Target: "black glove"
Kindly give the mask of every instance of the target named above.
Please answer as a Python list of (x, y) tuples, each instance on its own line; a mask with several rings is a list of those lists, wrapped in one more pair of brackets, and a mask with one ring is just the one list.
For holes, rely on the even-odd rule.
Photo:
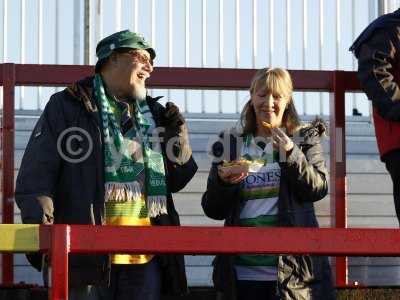
[(162, 121), (162, 125), (167, 128), (173, 128), (177, 129), (186, 122), (185, 121), (185, 120), (180, 112), (178, 107), (175, 104), (171, 102), (167, 102), (165, 108), (164, 117), (163, 115)]
[[(184, 119), (177, 106), (171, 102), (167, 102), (165, 109), (164, 114), (161, 120), (161, 125), (165, 127), (165, 131), (163, 134), (165, 146), (173, 137), (174, 141), (172, 145), (172, 156), (167, 158), (180, 164), (184, 164), (188, 161), (190, 157), (192, 152), (189, 143), (188, 134)], [(169, 156), (168, 151), (167, 152), (167, 156)]]

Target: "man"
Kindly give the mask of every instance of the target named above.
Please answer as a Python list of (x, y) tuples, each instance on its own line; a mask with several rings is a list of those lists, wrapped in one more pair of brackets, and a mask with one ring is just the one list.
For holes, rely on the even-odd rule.
[(393, 186), (394, 203), (398, 220), (400, 220), (400, 88), (399, 90), (400, 78), (400, 8), (396, 11), (382, 16), (373, 21), (361, 34), (350, 48), (354, 53), (358, 60), (358, 76), (362, 88), (370, 100), (372, 101), (375, 130), (380, 156), (392, 178)]
[[(21, 211), (23, 222), (49, 224), (57, 223), (74, 224), (161, 226), (159, 225), (180, 225), (171, 194), (180, 190), (190, 181), (197, 169), (191, 154), (185, 121), (176, 106), (170, 102), (164, 107), (146, 93), (145, 81), (152, 74), (155, 52), (147, 42), (138, 34), (125, 30), (111, 35), (100, 41), (96, 47), (97, 62), (94, 77), (86, 78), (51, 97), (31, 136), (22, 161), (16, 184), (16, 201)], [(183, 256), (173, 255), (121, 255), (108, 256), (94, 255), (73, 255), (70, 259), (70, 299), (159, 299), (160, 293), (185, 294), (187, 290)], [(41, 269), (41, 259), (32, 255), (29, 260), (37, 269)], [(158, 139), (158, 132), (162, 138)]]

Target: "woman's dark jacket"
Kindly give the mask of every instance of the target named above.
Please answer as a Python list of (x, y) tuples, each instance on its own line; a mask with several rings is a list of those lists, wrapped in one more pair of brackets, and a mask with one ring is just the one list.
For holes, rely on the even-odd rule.
[[(286, 227), (318, 227), (314, 209), (313, 202), (323, 199), (326, 195), (328, 189), (326, 168), (320, 139), (325, 129), (324, 125), (320, 122), (314, 122), (313, 125), (301, 129), (294, 140), (295, 146), (284, 162), (280, 162), (281, 174), (278, 207), (278, 214), (279, 226)], [(328, 300), (335, 299), (329, 263), (327, 257), (311, 256), (300, 256), (287, 255), (278, 257), (278, 288), (281, 299)], [(202, 206), (206, 215), (211, 218), (219, 220), (225, 219), (225, 226), (239, 226), (240, 205), (241, 199), (240, 192), (241, 184), (225, 184), (219, 179), (217, 171), (218, 162), (212, 164), (208, 180), (207, 189), (202, 198)], [(223, 294), (222, 299), (236, 299), (235, 290), (235, 271), (232, 255), (217, 255), (214, 261), (213, 281), (217, 290)], [(240, 155), (243, 139), (234, 129), (220, 135), (220, 139), (212, 147), (213, 156), (219, 161), (237, 159)]]
[[(86, 224), (101, 225), (105, 224), (104, 211), (104, 159), (102, 126), (101, 117), (93, 95), (93, 77), (85, 79), (62, 91), (55, 94), (51, 97), (33, 131), (23, 157), (17, 180), (15, 197), (24, 223), (49, 224)], [(171, 193), (181, 190), (191, 179), (197, 170), (197, 166), (190, 154), (190, 158), (184, 162), (173, 162), (167, 159), (164, 151), (167, 186), (167, 208), (168, 214), (151, 220), (153, 225), (179, 225), (179, 218), (174, 206)], [(104, 284), (108, 281), (110, 268), (108, 255), (70, 255), (69, 274), (70, 286), (75, 286), (87, 284)], [(187, 285), (185, 273), (183, 255), (160, 255), (156, 257), (161, 264), (162, 274), (163, 292), (167, 293), (182, 294), (187, 292)], [(89, 136), (83, 135), (75, 130), (72, 134), (80, 134), (81, 139), (71, 139), (71, 147), (73, 151), (91, 154), (82, 161), (73, 161), (62, 157), (59, 153), (68, 153), (60, 138), (65, 130), (76, 126)], [(153, 98), (147, 96), (147, 102), (158, 127), (163, 120), (165, 108)], [(33, 266), (40, 270), (41, 266), (40, 256), (31, 256), (30, 261)], [(93, 150), (89, 152), (90, 147), (87, 137), (91, 138)], [(187, 139), (178, 139), (178, 143), (188, 143)], [(65, 135), (63, 140), (69, 137)], [(72, 156), (72, 159), (80, 158)]]

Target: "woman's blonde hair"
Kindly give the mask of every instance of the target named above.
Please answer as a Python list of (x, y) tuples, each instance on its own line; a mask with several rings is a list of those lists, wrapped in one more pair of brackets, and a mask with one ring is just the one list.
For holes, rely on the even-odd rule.
[[(295, 108), (292, 96), (293, 94), (293, 85), (291, 77), (287, 70), (280, 68), (274, 68), (272, 69), (265, 68), (258, 70), (252, 80), (250, 87), (250, 94), (252, 95), (261, 88), (263, 88), (269, 93), (276, 93), (289, 99), (289, 101), (284, 112), (282, 122), (288, 133), (293, 133), (300, 125), (300, 120), (297, 112)], [(244, 107), (241, 113), (241, 123), (243, 130), (243, 134), (255, 134), (257, 125), (254, 107), (250, 99)]]

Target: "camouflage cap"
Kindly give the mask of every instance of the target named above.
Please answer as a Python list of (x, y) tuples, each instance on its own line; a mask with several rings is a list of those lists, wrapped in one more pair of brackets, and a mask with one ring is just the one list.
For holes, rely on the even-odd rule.
[(106, 37), (100, 41), (97, 45), (96, 50), (96, 55), (98, 58), (98, 63), (108, 57), (115, 49), (122, 48), (143, 49), (148, 51), (152, 60), (155, 58), (156, 54), (154, 50), (148, 42), (146, 42), (143, 36), (125, 29), (124, 31), (117, 32), (111, 35)]

